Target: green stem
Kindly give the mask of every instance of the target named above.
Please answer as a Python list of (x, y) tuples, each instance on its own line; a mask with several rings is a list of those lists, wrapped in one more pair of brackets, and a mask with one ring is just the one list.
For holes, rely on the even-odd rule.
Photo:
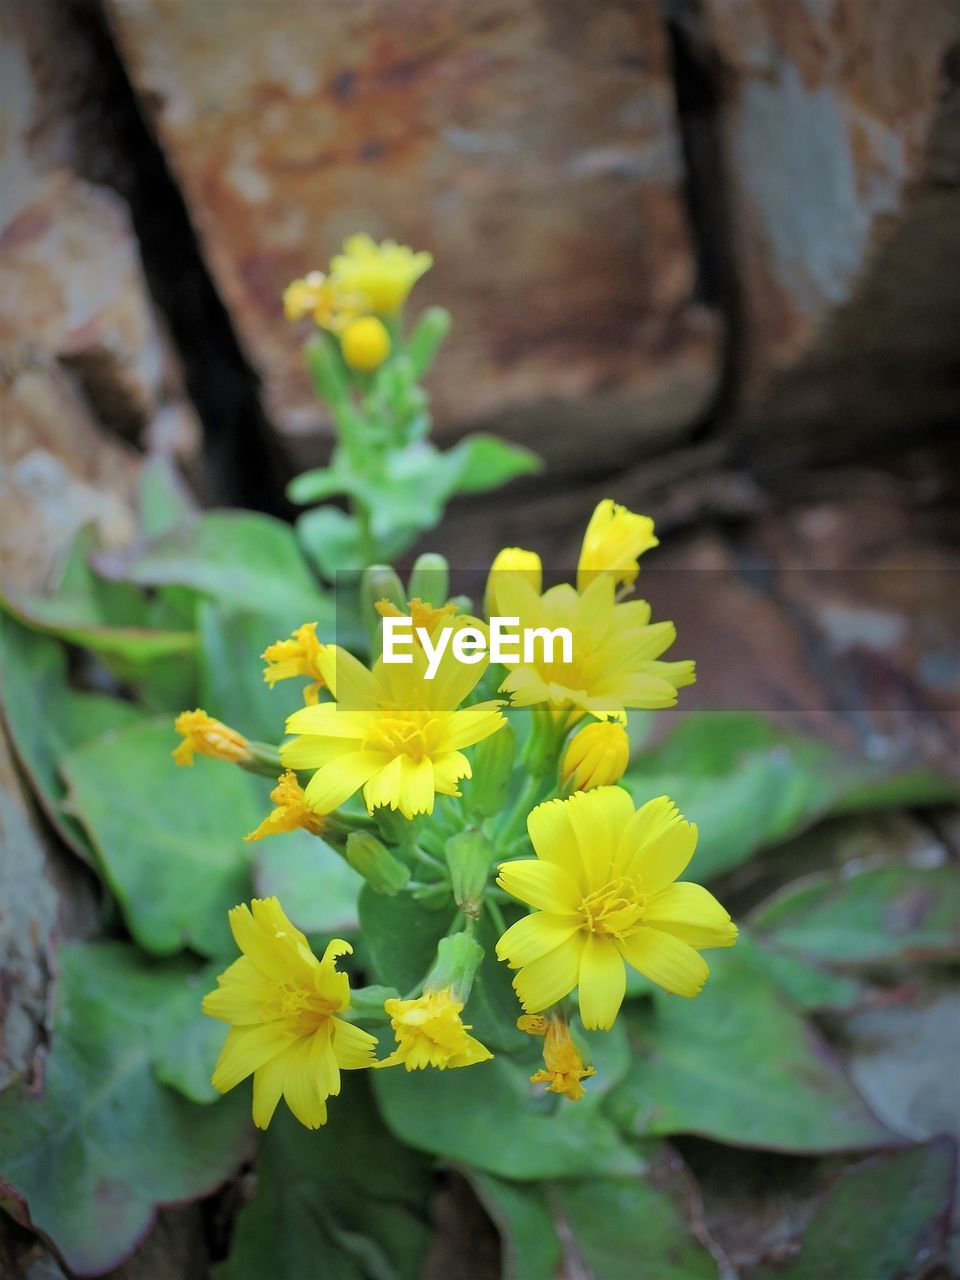
[(507, 928), (504, 916), (498, 904), (488, 895), (485, 899), (485, 904), (495, 928), (501, 937)]
[(503, 848), (512, 843), (521, 833), (516, 830), (523, 824), (533, 806), (543, 781), (541, 777), (534, 775), (528, 775), (514, 804), (499, 831), (499, 842)]

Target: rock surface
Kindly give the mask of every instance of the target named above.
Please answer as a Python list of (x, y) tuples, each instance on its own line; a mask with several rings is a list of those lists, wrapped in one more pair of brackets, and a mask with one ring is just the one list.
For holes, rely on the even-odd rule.
[(235, 8), (226, 40), (220, 6), (177, 0), (109, 0), (115, 30), (131, 75), (156, 124), (250, 358), (263, 376), (268, 415), (289, 438), (316, 431), (321, 421), (302, 372), (299, 335), (282, 321), (279, 294), (288, 280), (325, 261), (349, 232), (359, 228), (433, 250), (436, 266), (417, 289), (417, 302), (441, 301), (453, 310), (456, 325), (431, 381), (439, 430), (507, 417), (511, 434), (528, 442), (535, 432), (549, 453), (561, 420), (571, 432), (591, 422), (591, 466), (622, 462), (623, 438), (674, 429), (694, 417), (714, 386), (717, 333), (709, 313), (691, 302), (697, 269), (682, 196), (684, 179), (664, 26), (655, 4), (472, 1), (367, 0), (356, 4), (316, 6), (297, 0)]

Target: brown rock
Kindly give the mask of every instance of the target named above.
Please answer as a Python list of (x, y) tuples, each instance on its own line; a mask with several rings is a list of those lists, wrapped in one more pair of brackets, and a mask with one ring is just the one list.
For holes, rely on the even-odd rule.
[(549, 451), (556, 419), (600, 413), (590, 449), (619, 462), (625, 435), (686, 423), (713, 389), (716, 335), (709, 316), (691, 303), (695, 265), (681, 191), (683, 176), (665, 37), (656, 6), (572, 0), (512, 5), (499, 0), (401, 0), (318, 6), (300, 2), (235, 7), (226, 32), (219, 6), (182, 1), (110, 0), (117, 38), (144, 104), (154, 109), (160, 135), (203, 239), (208, 259), (252, 360), (264, 378), (268, 414), (288, 437), (316, 431), (322, 419), (302, 373), (299, 334), (281, 319), (280, 292), (289, 279), (323, 263), (356, 228), (433, 250), (437, 264), (417, 289), (417, 303), (442, 302), (454, 311), (455, 328), (432, 379), (435, 414), (441, 431), (506, 417), (515, 437), (539, 430)]
[[(815, 375), (805, 379), (808, 417), (836, 415), (836, 383), (846, 383), (845, 409), (864, 394), (862, 349), (877, 345), (878, 327), (889, 354), (911, 347), (908, 332), (924, 297), (910, 282), (918, 269), (931, 285), (931, 271), (950, 270), (938, 235), (910, 236), (909, 225), (916, 218), (929, 222), (929, 210), (916, 206), (913, 185), (932, 168), (926, 147), (942, 89), (945, 56), (958, 33), (956, 8), (942, 0), (920, 0), (907, 6), (896, 0), (830, 0), (815, 4), (774, 0), (706, 0), (702, 28), (697, 32), (719, 62), (724, 101), (723, 128), (744, 317), (743, 360), (749, 399), (754, 405), (770, 387), (771, 375), (793, 366), (820, 337), (824, 354)], [(791, 398), (779, 384), (762, 405), (774, 418), (791, 417)], [(892, 246), (896, 279), (880, 261), (861, 297), (858, 287), (883, 247)], [(842, 317), (839, 333), (824, 326), (834, 313), (856, 301), (853, 321)], [(844, 378), (843, 364), (851, 360), (859, 377)], [(937, 309), (936, 286), (925, 302), (929, 311)], [(939, 223), (946, 229), (950, 217), (944, 208)], [(940, 328), (947, 332), (947, 319), (940, 309)], [(899, 243), (904, 227), (909, 255)], [(882, 360), (872, 363), (882, 382)], [(889, 323), (877, 326), (878, 310)], [(870, 401), (883, 407), (882, 393)]]

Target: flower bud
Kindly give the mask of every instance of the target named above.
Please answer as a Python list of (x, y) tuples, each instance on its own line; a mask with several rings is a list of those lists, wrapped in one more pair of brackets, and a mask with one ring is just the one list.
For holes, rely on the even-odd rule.
[(464, 806), (472, 818), (479, 820), (490, 817), (500, 812), (505, 804), (516, 753), (516, 734), (511, 724), (507, 723), (503, 728), (480, 742), (474, 751), (473, 776), (464, 788)]
[(350, 369), (360, 372), (374, 372), (390, 355), (391, 345), (389, 332), (381, 320), (374, 316), (366, 316), (355, 320), (348, 324), (341, 337), (341, 347), (344, 359)]
[(623, 724), (616, 720), (607, 720), (586, 725), (575, 734), (566, 748), (561, 765), (561, 777), (566, 790), (584, 791), (597, 787), (615, 784), (621, 779), (628, 765), (630, 750), (629, 736)]
[(347, 839), (345, 849), (345, 859), (370, 885), (376, 892), (394, 897), (406, 884), (409, 878), (409, 871), (406, 865), (393, 856), (377, 838), (368, 832), (352, 832)]
[(540, 558), (537, 553), (514, 547), (501, 550), (496, 557), (489, 571), (484, 602), (486, 616), (503, 615), (503, 610), (498, 606), (497, 595), (498, 582), (503, 583), (512, 573), (525, 578), (539, 595), (542, 587), (542, 566)]
[(451, 324), (451, 315), (445, 308), (434, 306), (426, 309), (419, 318), (410, 337), (408, 345), (408, 353), (416, 378), (422, 378), (429, 370), (440, 346), (449, 331)]
[(407, 593), (409, 598), (418, 598), (424, 602), (436, 607), (443, 605), (447, 600), (449, 585), (449, 571), (447, 559), (438, 553), (424, 553), (417, 558), (410, 574)]
[(381, 613), (377, 608), (378, 601), (387, 600), (401, 613), (406, 612), (406, 596), (399, 578), (390, 566), (377, 564), (364, 568), (360, 581), (360, 603), (361, 619), (369, 641), (371, 659), (379, 655), (381, 647)]
[(425, 992), (450, 989), (456, 999), (465, 1004), (484, 955), (483, 949), (468, 933), (462, 932), (445, 938), (438, 943), (436, 960), (425, 981)]
[(457, 834), (448, 839), (445, 846), (445, 855), (450, 874), (452, 892), (456, 902), (465, 915), (475, 918), (479, 916), (482, 899), (496, 851), (489, 840), (480, 831), (466, 831)]
[(631, 586), (639, 574), (639, 557), (646, 551), (658, 545), (658, 540), (654, 535), (654, 522), (650, 517), (635, 513), (609, 499), (605, 499), (598, 504), (588, 524), (585, 534), (578, 566), (577, 587), (580, 592), (595, 578), (604, 572), (612, 572), (618, 585)]

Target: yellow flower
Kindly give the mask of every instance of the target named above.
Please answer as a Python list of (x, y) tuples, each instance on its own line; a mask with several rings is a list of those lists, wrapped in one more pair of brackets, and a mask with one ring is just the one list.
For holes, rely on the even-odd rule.
[(317, 622), (303, 624), (293, 632), (290, 639), (278, 641), (268, 647), (261, 656), (268, 665), (264, 671), (264, 680), (272, 689), (278, 681), (306, 675), (314, 681), (303, 691), (306, 705), (317, 704), (319, 691), (326, 684), (318, 663), (325, 647), (316, 637)]
[(520, 628), (567, 628), (572, 636), (572, 662), (564, 662), (561, 646), (554, 645), (553, 661), (547, 661), (544, 646), (537, 644), (534, 663), (507, 663), (509, 674), (500, 687), (517, 707), (547, 703), (554, 712), (572, 710), (577, 717), (587, 712), (599, 717), (622, 715), (627, 708), (661, 709), (676, 704), (678, 689), (696, 681), (693, 661), (660, 662), (659, 658), (673, 644), (676, 633), (673, 622), (650, 623), (650, 606), (642, 600), (616, 604), (613, 575), (599, 575), (579, 594), (570, 584), (561, 584), (540, 595), (529, 582), (515, 573), (501, 576), (497, 585), (497, 606), (501, 615), (520, 618)]
[(431, 1066), (440, 1069), (465, 1067), (490, 1059), (494, 1055), (477, 1040), (467, 1034), (471, 1028), (461, 1022), (460, 1015), (464, 1006), (449, 988), (426, 992), (418, 998), (409, 1000), (395, 999), (387, 1000), (384, 1005), (397, 1040), (397, 1047), (390, 1056), (376, 1063), (377, 1068), (403, 1064), (408, 1072)]
[(389, 315), (399, 310), (416, 282), (432, 265), (432, 256), (426, 252), (414, 252), (408, 247), (387, 239), (378, 245), (368, 234), (360, 233), (348, 238), (343, 246), (344, 251), (332, 259), (331, 268), (334, 278), (346, 289), (362, 295), (371, 311), (380, 315)]
[[(329, 645), (320, 658), (320, 667), (336, 702), (307, 707), (288, 718), (286, 730), (297, 737), (281, 747), (281, 759), (287, 769), (316, 771), (306, 788), (306, 801), (319, 813), (330, 813), (361, 787), (368, 810), (387, 805), (409, 819), (419, 813), (432, 813), (436, 793), (459, 796), (458, 780), (471, 777), (471, 766), (461, 750), (491, 735), (506, 723), (496, 700), (456, 710), (481, 679), (485, 664), (465, 665), (452, 656), (452, 643), (447, 646), (433, 680), (426, 680), (427, 657), (422, 649), (413, 644), (410, 665), (384, 664), (381, 657), (370, 671), (345, 650)], [(457, 624), (475, 625), (476, 619), (463, 618)]]
[(246, 841), (257, 841), (267, 836), (289, 832), (301, 828), (320, 836), (325, 826), (324, 816), (313, 811), (306, 802), (305, 794), (293, 772), (288, 770), (279, 779), (270, 796), (276, 807), (253, 832), (244, 837)]
[(534, 1014), (556, 1003), (578, 986), (581, 1018), (586, 1029), (609, 1029), (617, 1016), (625, 991), (625, 962), (668, 991), (687, 997), (698, 995), (709, 973), (700, 949), (733, 945), (738, 933), (727, 912), (707, 890), (691, 882), (674, 883), (690, 861), (696, 846), (697, 828), (683, 819), (667, 796), (652, 800), (636, 811), (628, 793), (617, 787), (605, 787), (538, 805), (528, 817), (528, 830), (537, 858), (500, 864), (498, 885), (537, 910), (509, 927), (497, 944), (497, 956), (519, 971), (512, 982), (525, 1011)]
[(638, 557), (660, 543), (653, 533), (654, 523), (649, 517), (635, 513), (609, 499), (605, 499), (595, 508), (584, 537), (578, 568), (577, 583), (578, 590), (582, 591), (599, 575), (612, 571), (617, 585), (632, 585), (639, 573)]
[(566, 748), (561, 765), (561, 779), (571, 790), (584, 791), (617, 783), (625, 772), (629, 761), (630, 745), (628, 733), (621, 720), (606, 720), (585, 725), (573, 737)]
[(585, 1095), (581, 1081), (597, 1074), (593, 1066), (585, 1067), (580, 1052), (572, 1038), (567, 1020), (554, 1013), (549, 1020), (539, 1017), (526, 1016), (517, 1020), (518, 1029), (532, 1035), (545, 1036), (543, 1051), (545, 1066), (530, 1077), (532, 1083), (547, 1083), (547, 1091), (568, 1097), (572, 1101), (580, 1101)]
[(184, 711), (177, 716), (173, 728), (185, 739), (172, 753), (178, 766), (192, 766), (194, 753), (233, 763), (246, 763), (253, 759), (248, 740), (235, 730), (208, 715), (204, 710), (198, 708), (192, 711)]
[(342, 284), (319, 271), (312, 271), (302, 278), (296, 279), (289, 284), (283, 294), (283, 305), (285, 317), (294, 322), (309, 314), (317, 326), (333, 332), (340, 332), (349, 321), (364, 312), (363, 298), (345, 289)]
[(336, 969), (335, 959), (353, 951), (349, 943), (335, 938), (328, 946), (321, 961), (314, 956), (304, 935), (288, 920), (275, 897), (240, 905), (229, 912), (230, 926), (242, 955), (218, 977), (218, 988), (204, 997), (203, 1012), (231, 1025), (211, 1081), (224, 1094), (253, 1073), (253, 1120), (258, 1127), (266, 1129), (282, 1095), (299, 1122), (313, 1130), (326, 1122), (326, 1099), (340, 1092), (340, 1071), (372, 1066), (376, 1038), (340, 1017), (351, 1005), (348, 977)]
[(488, 575), (485, 597), (485, 611), (488, 618), (494, 616), (505, 616), (497, 601), (497, 589), (499, 584), (508, 577), (516, 576), (528, 582), (536, 594), (540, 594), (542, 586), (542, 567), (540, 557), (536, 553), (516, 547), (502, 549), (495, 558)]
[(458, 606), (452, 602), (448, 602), (438, 607), (433, 606), (417, 597), (408, 600), (408, 613), (404, 614), (393, 602), (385, 598), (375, 602), (375, 608), (381, 617), (400, 617), (409, 616), (412, 620), (412, 629), (415, 640), (418, 629), (423, 629), (432, 637), (435, 631), (440, 627), (448, 624), (458, 611)]
[(390, 336), (384, 324), (376, 316), (366, 316), (351, 321), (344, 330), (341, 339), (341, 348), (345, 362), (351, 369), (362, 372), (371, 372), (377, 369), (389, 356), (391, 348)]

